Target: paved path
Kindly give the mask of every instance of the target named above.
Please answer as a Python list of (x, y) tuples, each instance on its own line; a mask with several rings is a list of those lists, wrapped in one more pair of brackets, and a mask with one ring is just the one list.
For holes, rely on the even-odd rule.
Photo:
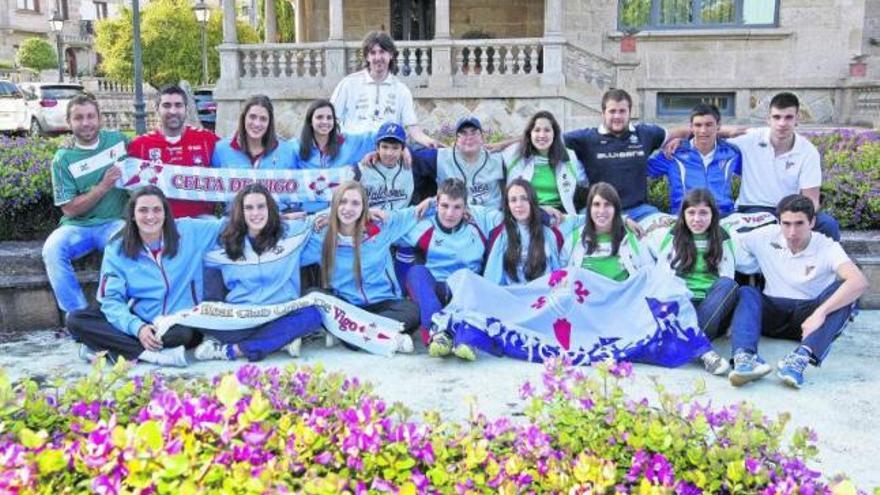
[[(829, 475), (839, 472), (848, 473), (860, 488), (867, 490), (880, 486), (880, 472), (877, 468), (880, 448), (880, 347), (874, 344), (880, 332), (880, 311), (864, 311), (836, 343), (829, 358), (821, 369), (810, 369), (804, 389), (797, 391), (783, 387), (772, 375), (757, 383), (736, 390), (724, 379), (713, 377), (694, 366), (671, 370), (642, 365), (636, 366), (636, 378), (626, 386), (631, 395), (654, 397), (650, 376), (657, 376), (669, 390), (689, 391), (696, 380), (705, 379), (708, 396), (718, 405), (745, 400), (753, 402), (766, 414), (773, 416), (782, 411), (792, 412), (792, 425), (813, 427), (819, 435), (820, 459), (814, 466)], [(321, 362), (328, 369), (358, 376), (375, 384), (377, 393), (389, 401), (401, 401), (415, 411), (439, 410), (446, 419), (460, 420), (466, 418), (473, 404), (491, 417), (522, 412), (517, 393), (519, 385), (527, 379), (539, 384), (541, 365), (485, 356), (475, 363), (432, 359), (423, 354), (388, 359), (339, 348), (326, 349), (316, 343), (311, 343), (303, 349), (303, 357), (294, 361), (278, 353), (260, 364), (264, 366), (284, 366), (291, 362), (313, 365)], [(85, 373), (89, 367), (76, 359), (76, 346), (53, 331), (42, 331), (25, 336), (0, 333), (0, 364), (15, 378), (25, 375), (76, 377)], [(211, 362), (195, 364), (184, 370), (168, 370), (169, 374), (210, 375), (236, 367), (237, 363)], [(764, 339), (761, 353), (771, 364), (791, 349), (791, 343)], [(722, 354), (729, 352), (729, 341), (721, 338), (715, 345)], [(157, 368), (141, 364), (135, 372), (145, 372)]]

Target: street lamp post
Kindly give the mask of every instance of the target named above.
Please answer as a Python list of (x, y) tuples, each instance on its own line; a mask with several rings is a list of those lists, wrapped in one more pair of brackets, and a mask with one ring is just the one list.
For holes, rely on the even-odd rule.
[(62, 35), (64, 20), (56, 9), (49, 21), (50, 26), (50, 30), (56, 34), (56, 47), (58, 58), (58, 82), (64, 82), (63, 73), (63, 46)]
[(201, 27), (201, 47), (202, 69), (202, 84), (205, 85), (209, 83), (208, 76), (207, 45), (206, 24), (207, 24), (210, 12), (208, 5), (202, 0), (200, 0), (194, 5), (193, 10)]
[(132, 0), (133, 40), (134, 87), (135, 95), (134, 109), (135, 129), (137, 134), (142, 136), (146, 131), (146, 121), (145, 106), (143, 96), (143, 70), (140, 27), (140, 19), (139, 0)]

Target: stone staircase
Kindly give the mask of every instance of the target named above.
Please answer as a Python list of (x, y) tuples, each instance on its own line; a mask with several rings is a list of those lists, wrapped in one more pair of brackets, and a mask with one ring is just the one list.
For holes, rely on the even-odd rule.
[[(0, 242), (0, 333), (25, 331), (62, 326), (62, 318), (47, 280), (41, 256), (41, 241), (28, 242)], [(871, 282), (871, 289), (862, 297), (861, 304), (862, 309), (880, 309), (880, 231), (843, 232), (843, 244), (846, 250), (861, 268)], [(88, 299), (94, 299), (100, 265), (100, 258), (96, 253), (74, 263)]]

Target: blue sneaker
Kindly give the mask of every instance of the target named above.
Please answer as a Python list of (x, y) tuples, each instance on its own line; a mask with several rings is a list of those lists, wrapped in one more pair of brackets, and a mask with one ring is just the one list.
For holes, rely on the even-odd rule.
[(811, 353), (803, 345), (799, 347), (781, 359), (777, 364), (777, 375), (785, 384), (795, 388), (800, 388), (804, 381), (804, 372), (811, 359)]
[(761, 358), (756, 354), (740, 349), (734, 353), (733, 361), (734, 361), (733, 369), (728, 376), (732, 385), (736, 386), (740, 386), (752, 381), (758, 380), (772, 371), (772, 368)]

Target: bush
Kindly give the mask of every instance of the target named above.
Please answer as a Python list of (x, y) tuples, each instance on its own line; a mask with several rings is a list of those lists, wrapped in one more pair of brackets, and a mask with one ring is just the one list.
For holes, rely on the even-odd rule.
[[(880, 229), (880, 146), (880, 135), (875, 131), (855, 131), (848, 128), (832, 132), (817, 132), (805, 134), (816, 146), (822, 157), (823, 182), (821, 192), (822, 209), (837, 218), (842, 228), (863, 230)], [(668, 185), (665, 179), (650, 182), (649, 191), (649, 202), (656, 205), (664, 211), (669, 211)], [(734, 178), (734, 197), (738, 195), (739, 179)]]
[(816, 454), (815, 435), (807, 430), (796, 430), (791, 445), (785, 447), (781, 439), (788, 417), (767, 418), (746, 404), (719, 409), (689, 399), (685, 403), (659, 388), (659, 407), (627, 398), (619, 382), (631, 373), (631, 366), (602, 364), (593, 379), (561, 362), (547, 364), (542, 394), (526, 383), (520, 392), (529, 401), (527, 421), (520, 425), (476, 415), (466, 424), (444, 423), (437, 413), (426, 413), (418, 423), (402, 405), (388, 406), (357, 380), (309, 368), (265, 369), (246, 364), (233, 373), (208, 379), (165, 381), (159, 374), (126, 379), (127, 366), (123, 361), (108, 371), (101, 360), (88, 377), (73, 384), (40, 386), (30, 379), (12, 386), (0, 370), (0, 459), (0, 489), (15, 493), (366, 493), (634, 493), (655, 494), (742, 493), (856, 493), (848, 480), (824, 481), (805, 464)]
[(47, 41), (41, 38), (28, 38), (22, 42), (17, 53), (17, 62), (20, 66), (30, 68), (38, 71), (48, 69), (56, 68), (58, 64), (58, 55), (52, 45)]
[(0, 240), (19, 240), (43, 237), (56, 227), (60, 216), (60, 210), (53, 205), (51, 177), (51, 162), (59, 142), (58, 138), (46, 139), (12, 138), (0, 135), (0, 161), (3, 165), (0, 169)]
[(880, 229), (880, 135), (876, 132), (854, 132), (847, 129), (837, 133), (819, 134), (812, 135), (811, 139), (816, 145), (823, 157), (823, 170), (822, 201), (825, 209), (839, 220), (842, 227), (857, 229)]
[[(880, 138), (875, 131), (854, 132), (848, 129), (834, 132), (808, 134), (823, 156), (823, 179), (822, 196), (823, 208), (836, 217), (844, 228), (857, 229), (880, 229), (880, 154)], [(0, 168), (0, 240), (44, 238), (55, 226), (61, 212), (53, 206), (49, 174), (51, 159), (58, 143), (58, 139), (13, 139), (0, 137), (0, 162), (8, 166)], [(649, 190), (649, 201), (664, 210), (668, 211), (668, 188), (665, 180), (651, 182)], [(435, 136), (448, 145), (453, 145), (455, 137), (454, 126), (447, 123), (435, 132)], [(498, 141), (503, 137), (500, 132), (487, 127), (485, 131), (487, 143)], [(734, 180), (734, 197), (738, 190), (738, 180)]]

